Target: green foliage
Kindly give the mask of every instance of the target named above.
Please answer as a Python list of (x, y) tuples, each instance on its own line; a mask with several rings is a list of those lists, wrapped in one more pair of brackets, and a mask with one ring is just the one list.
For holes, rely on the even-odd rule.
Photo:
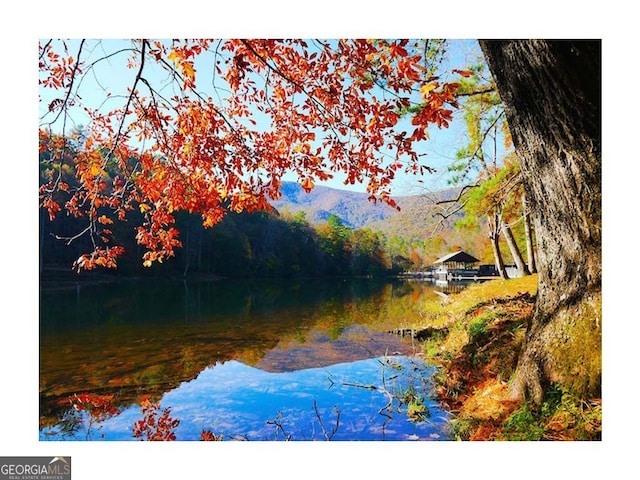
[(424, 403), (423, 399), (413, 401), (407, 405), (407, 413), (410, 419), (415, 422), (421, 422), (426, 420), (430, 415), (429, 411)]
[(526, 441), (541, 440), (544, 434), (544, 426), (540, 424), (530, 407), (526, 402), (506, 420), (503, 428), (504, 434), (507, 440), (522, 440)]
[(508, 417), (503, 426), (503, 434), (506, 440), (596, 440), (600, 438), (601, 432), (602, 410), (600, 401), (583, 400), (577, 397), (561, 386), (554, 384), (547, 389), (543, 403), (538, 409), (525, 402), (513, 414)]
[(476, 427), (476, 423), (472, 419), (466, 418), (453, 418), (449, 423), (448, 428), (451, 438), (460, 441), (464, 441), (468, 440), (471, 434)]
[(483, 317), (476, 320), (469, 324), (468, 328), (468, 332), (469, 336), (472, 340), (476, 337), (484, 334), (488, 323), (488, 318)]

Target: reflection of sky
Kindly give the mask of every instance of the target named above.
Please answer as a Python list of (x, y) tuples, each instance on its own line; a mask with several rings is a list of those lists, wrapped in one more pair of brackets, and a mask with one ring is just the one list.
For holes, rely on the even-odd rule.
[[(425, 421), (417, 423), (411, 422), (406, 415), (406, 406), (399, 406), (396, 400), (388, 413), (392, 419), (377, 413), (389, 403), (389, 397), (382, 389), (397, 393), (411, 384), (421, 393), (425, 371), (406, 357), (390, 357), (390, 361), (401, 363), (405, 368), (397, 369), (373, 359), (284, 373), (270, 373), (233, 361), (207, 368), (196, 378), (165, 394), (161, 401), (161, 408), (171, 407), (171, 415), (181, 421), (175, 432), (178, 440), (199, 440), (201, 430), (208, 430), (227, 439), (268, 440), (282, 440), (288, 434), (292, 440), (326, 440), (320, 420), (329, 435), (337, 424), (336, 407), (340, 409), (338, 429), (331, 440), (379, 440), (444, 439), (443, 428), (448, 417), (433, 400), (425, 400), (432, 416)], [(142, 417), (138, 406), (125, 409), (121, 414), (105, 421), (90, 439), (121, 440), (133, 440), (131, 425)], [(85, 439), (82, 432), (76, 439)], [(372, 389), (363, 386), (377, 387)]]

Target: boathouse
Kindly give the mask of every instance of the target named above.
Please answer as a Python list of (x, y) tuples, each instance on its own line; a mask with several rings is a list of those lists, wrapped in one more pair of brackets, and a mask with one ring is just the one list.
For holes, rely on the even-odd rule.
[(458, 251), (446, 255), (438, 259), (434, 263), (436, 267), (434, 272), (436, 278), (443, 280), (448, 280), (466, 278), (473, 278), (478, 276), (478, 270), (475, 265), (480, 261), (471, 255), (463, 251)]

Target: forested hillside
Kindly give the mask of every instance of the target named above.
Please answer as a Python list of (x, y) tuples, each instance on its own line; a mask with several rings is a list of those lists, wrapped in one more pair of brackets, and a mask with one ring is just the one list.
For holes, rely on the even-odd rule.
[[(368, 228), (383, 235), (388, 256), (409, 269), (420, 269), (430, 266), (437, 258), (456, 250), (468, 251), (485, 263), (493, 264), (493, 256), (483, 222), (470, 226), (463, 222), (465, 215), (462, 210), (452, 215), (446, 214), (452, 205), (445, 202), (457, 199), (460, 189), (456, 188), (425, 192), (419, 194), (394, 197), (400, 211), (386, 205), (368, 201), (366, 194), (316, 186), (309, 194), (297, 183), (285, 182), (282, 188), (282, 198), (272, 203), (283, 215), (303, 213), (312, 225), (322, 225), (332, 213), (339, 217), (345, 225), (354, 228)], [(524, 244), (522, 225), (514, 225), (514, 232), (520, 244)], [(505, 258), (509, 264), (511, 260), (507, 246), (503, 245)]]
[[(441, 209), (435, 204), (439, 201), (455, 197), (459, 189), (449, 189), (421, 194), (393, 197), (400, 209), (395, 209), (384, 203), (368, 201), (368, 194), (318, 186), (314, 187), (310, 192), (306, 192), (300, 185), (294, 182), (283, 182), (281, 192), (283, 197), (271, 203), (277, 210), (294, 214), (303, 211), (311, 224), (325, 222), (331, 214), (337, 215), (347, 227), (353, 228), (370, 227), (393, 235), (400, 233), (396, 228), (392, 219), (406, 217), (419, 221), (415, 231), (407, 230), (407, 240), (423, 238), (425, 229), (431, 226), (435, 226), (434, 214)], [(401, 220), (397, 228), (405, 230)], [(416, 216), (420, 218), (411, 218)]]
[(294, 214), (303, 211), (310, 223), (315, 224), (326, 221), (331, 214), (338, 216), (347, 227), (358, 228), (366, 226), (374, 222), (382, 222), (394, 216), (399, 212), (385, 203), (374, 203), (367, 200), (367, 194), (342, 190), (321, 186), (317, 186), (307, 193), (300, 185), (294, 182), (283, 182), (281, 192), (283, 197), (272, 202), (273, 207), (282, 212), (288, 212)]
[[(306, 221), (303, 214), (283, 216), (274, 210), (269, 212), (243, 213), (230, 213), (214, 228), (203, 228), (200, 216), (182, 212), (176, 216), (175, 228), (179, 231), (182, 248), (176, 249), (174, 256), (149, 268), (145, 267), (143, 260), (144, 249), (136, 243), (133, 229), (121, 225), (111, 230), (110, 242), (125, 248), (116, 270), (98, 269), (88, 272), (80, 271), (81, 276), (94, 274), (172, 276), (209, 275), (232, 277), (272, 277), (354, 275), (379, 275), (392, 272), (392, 265), (385, 252), (383, 236), (368, 229), (352, 229), (345, 227), (335, 215), (322, 225), (312, 226)], [(80, 238), (69, 245), (55, 236), (72, 235), (81, 225), (77, 220), (69, 217), (59, 217), (53, 222), (41, 215), (41, 240), (40, 253), (41, 271), (47, 276), (72, 275), (72, 263), (89, 247)]]
[[(118, 270), (99, 272), (121, 275), (183, 276), (203, 274), (236, 277), (277, 276), (376, 275), (426, 268), (437, 258), (449, 252), (461, 249), (471, 252), (485, 263), (491, 263), (491, 252), (480, 229), (473, 230), (456, 228), (455, 222), (462, 218), (462, 213), (446, 218), (441, 215), (442, 207), (436, 202), (455, 197), (456, 189), (396, 198), (400, 211), (383, 204), (368, 201), (366, 194), (317, 186), (308, 194), (297, 183), (287, 182), (283, 184), (281, 200), (273, 202), (273, 211), (250, 213), (230, 213), (218, 224), (211, 228), (203, 228), (201, 216), (184, 212), (177, 214), (175, 226), (183, 247), (176, 249), (175, 256), (146, 269), (142, 258), (145, 250), (135, 242), (135, 230), (126, 223), (110, 225), (107, 236), (111, 245), (124, 247), (125, 252), (118, 262)], [(82, 220), (69, 216), (59, 216), (52, 222), (42, 210), (40, 220), (40, 267), (45, 274), (71, 275), (73, 263), (91, 247), (88, 237), (72, 239), (83, 228)]]

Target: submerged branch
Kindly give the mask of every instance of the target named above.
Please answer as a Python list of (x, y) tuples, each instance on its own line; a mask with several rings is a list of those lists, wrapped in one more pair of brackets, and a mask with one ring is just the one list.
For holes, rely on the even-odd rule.
[(341, 412), (337, 406), (334, 408), (336, 412), (336, 422), (335, 426), (330, 433), (326, 430), (318, 409), (316, 400), (314, 398), (314, 409), (324, 435), (327, 441), (331, 440), (337, 431), (339, 427), (340, 416)]

